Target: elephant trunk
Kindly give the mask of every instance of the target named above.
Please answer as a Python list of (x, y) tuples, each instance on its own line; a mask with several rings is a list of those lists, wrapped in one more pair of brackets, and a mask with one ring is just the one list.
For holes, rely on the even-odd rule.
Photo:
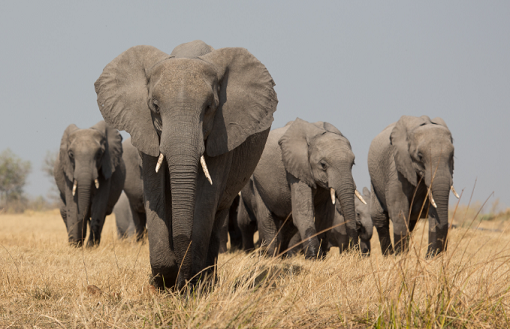
[(437, 207), (430, 206), (429, 211), (429, 240), (428, 255), (433, 256), (445, 250), (446, 250), (448, 230), (448, 209), (451, 181), (451, 177), (448, 175), (436, 175), (431, 188), (433, 198)]
[[(76, 177), (77, 197), (76, 201), (77, 203), (77, 217), (75, 217), (75, 222), (68, 226), (69, 242), (78, 246), (82, 245), (86, 235), (87, 226), (87, 217), (89, 213), (90, 207), (90, 203), (92, 179), (92, 174), (86, 172), (80, 174)], [(76, 172), (80, 173), (81, 172), (80, 168), (77, 168)]]
[(342, 176), (344, 177), (340, 184), (335, 188), (337, 197), (340, 203), (341, 207), (346, 223), (346, 230), (347, 234), (351, 241), (353, 248), (359, 248), (357, 225), (356, 224), (355, 201), (355, 186), (354, 181), (350, 173)]
[[(170, 176), (170, 186), (172, 198), (172, 233), (173, 247), (179, 267), (176, 285), (181, 289), (192, 276), (192, 236), (198, 169), (200, 159), (204, 151), (201, 125), (197, 124), (193, 117), (188, 117), (184, 120), (170, 120), (171, 124), (164, 129), (162, 135), (160, 149), (167, 160)], [(197, 127), (201, 127), (198, 132)], [(169, 286), (174, 283), (168, 283)]]

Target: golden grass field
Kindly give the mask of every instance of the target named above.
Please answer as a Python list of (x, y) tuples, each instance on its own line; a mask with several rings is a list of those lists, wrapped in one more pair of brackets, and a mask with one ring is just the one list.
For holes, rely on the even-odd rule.
[[(372, 256), (364, 259), (354, 252), (341, 255), (335, 250), (322, 261), (308, 261), (302, 256), (290, 259), (266, 258), (256, 253), (246, 254), (239, 252), (220, 255), (216, 283), (212, 289), (201, 285), (193, 291), (158, 293), (149, 288), (150, 269), (148, 244), (117, 240), (115, 235), (113, 215), (107, 218), (100, 247), (93, 249), (78, 249), (67, 246), (65, 227), (59, 213), (55, 211), (0, 216), (0, 328), (284, 328), (401, 328), (436, 328), (443, 327), (466, 328), (480, 327), (495, 328), (510, 327), (510, 237), (508, 224), (494, 220), (486, 224), (504, 230), (496, 232), (460, 228), (451, 230), (449, 248), (444, 255), (431, 259), (424, 258), (427, 236), (425, 222), (420, 223), (413, 235), (410, 252), (405, 256), (382, 257), (376, 232), (373, 238)], [(475, 214), (459, 209), (455, 217), (469, 223)]]

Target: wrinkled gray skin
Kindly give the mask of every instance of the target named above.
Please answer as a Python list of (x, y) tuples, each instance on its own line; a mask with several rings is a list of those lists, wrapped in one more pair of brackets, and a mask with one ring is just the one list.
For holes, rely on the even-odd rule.
[[(324, 122), (310, 123), (298, 118), (284, 127), (271, 132), (259, 163), (253, 175), (255, 214), (262, 245), (268, 245), (268, 255), (275, 255), (285, 250), (291, 237), (298, 231), (305, 241), (303, 245), (306, 258), (321, 257), (326, 248), (320, 246), (320, 241), (325, 241), (325, 233), (312, 237), (318, 232), (332, 225), (334, 213), (330, 195), (330, 188), (334, 188), (343, 212), (347, 220), (347, 232), (354, 241), (358, 242), (358, 234), (356, 229), (354, 199), (355, 185), (351, 172), (354, 158), (349, 141), (332, 125)], [(278, 235), (277, 232), (292, 211), (292, 217)]]
[(138, 150), (131, 144), (131, 138), (129, 138), (123, 142), (123, 158), (126, 168), (126, 178), (124, 184), (124, 191), (129, 201), (130, 211), (132, 217), (131, 222), (133, 222), (135, 229), (135, 233), (138, 241), (142, 240), (146, 232), (146, 215), (143, 197), (143, 183), (142, 176), (141, 159)]
[(129, 237), (135, 235), (135, 226), (128, 198), (124, 192), (123, 192), (114, 207), (113, 212), (115, 216), (116, 222), (117, 231), (117, 235), (120, 239)]
[[(365, 187), (363, 190), (363, 197), (367, 202), (367, 204), (362, 203), (359, 199), (355, 198), (356, 218), (356, 225), (359, 236), (360, 248), (362, 254), (367, 256), (370, 255), (371, 249), (371, 240), (373, 233), (373, 225), (370, 213), (370, 201), (371, 195), (369, 190)], [(349, 249), (349, 238), (347, 234), (344, 217), (339, 203), (337, 201), (335, 209), (335, 214), (333, 222), (334, 228), (327, 233), (328, 249), (332, 247), (338, 247), (341, 254), (344, 251)]]
[[(442, 118), (436, 118), (432, 120), (426, 116), (418, 117), (402, 116), (399, 121), (389, 126), (373, 139), (369, 150), (368, 163), (372, 186), (371, 214), (374, 225), (377, 229), (383, 253), (386, 255), (394, 252), (390, 238), (389, 227), (389, 218), (393, 221), (395, 248), (395, 253), (399, 253), (408, 250), (409, 233), (413, 230), (419, 217), (422, 206), (421, 218), (429, 218), (429, 240), (428, 255), (432, 256), (446, 249), (448, 229), (448, 207), (450, 188), (453, 182), (454, 152), (451, 133)], [(437, 208), (430, 206), (427, 196), (427, 190), (430, 186)]]
[[(87, 233), (87, 223), (90, 223), (90, 232), (87, 247), (99, 245), (105, 217), (110, 214), (122, 191), (125, 178), (125, 167), (122, 158), (122, 138), (118, 131), (110, 126), (106, 125), (104, 121), (101, 121), (89, 129), (79, 129), (76, 125), (72, 124), (67, 127), (62, 137), (59, 154), (54, 167), (54, 176), (59, 189), (62, 202), (60, 211), (68, 232), (68, 240), (72, 245), (81, 246)], [(76, 182), (76, 192), (73, 197), (73, 183)], [(100, 187), (98, 188), (94, 185), (97, 178)]]
[[(151, 267), (155, 285), (160, 288), (176, 286), (180, 288), (193, 278), (194, 283), (203, 271), (214, 272), (220, 241), (220, 231), (233, 200), (255, 169), (267, 139), (277, 102), (273, 80), (264, 66), (244, 48), (226, 48), (215, 50), (201, 41), (194, 41), (179, 46), (169, 55), (151, 46), (138, 46), (130, 48), (108, 64), (95, 84), (99, 109), (107, 122), (130, 133), (133, 145), (139, 150), (142, 161), (142, 171)], [(201, 155), (205, 158), (213, 184), (209, 183), (200, 164)], [(165, 155), (160, 170), (155, 172), (159, 154)]]

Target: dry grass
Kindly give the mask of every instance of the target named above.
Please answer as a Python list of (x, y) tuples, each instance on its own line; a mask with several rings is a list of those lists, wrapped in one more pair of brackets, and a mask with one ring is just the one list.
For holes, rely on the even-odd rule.
[(148, 286), (150, 270), (148, 246), (129, 241), (118, 241), (114, 235), (113, 217), (107, 219), (100, 247), (91, 250), (75, 249), (67, 246), (65, 228), (57, 211), (0, 216), (0, 328), (63, 328), (169, 328), (206, 327), (219, 328), (318, 327), (345, 328), (372, 327), (382, 328), (399, 327), (508, 327), (510, 276), (510, 234), (503, 232), (480, 231), (461, 228), (452, 230), (448, 253), (434, 259), (424, 258), (427, 236), (424, 223), (419, 224), (414, 235), (409, 255), (384, 258), (381, 254), (376, 234), (373, 241), (374, 248), (372, 257), (362, 258), (354, 253), (339, 255), (335, 250), (323, 261), (307, 261), (302, 256), (291, 259), (276, 259), (261, 257), (257, 254), (234, 253), (221, 255), (218, 268), (218, 281), (212, 289), (201, 286), (194, 291), (159, 293), (151, 291)]

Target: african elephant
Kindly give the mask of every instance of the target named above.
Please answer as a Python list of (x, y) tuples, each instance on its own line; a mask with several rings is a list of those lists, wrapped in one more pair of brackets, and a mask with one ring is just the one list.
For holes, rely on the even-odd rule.
[(218, 255), (220, 232), (232, 201), (254, 171), (264, 147), (278, 103), (273, 80), (264, 65), (244, 48), (224, 48), (215, 50), (201, 41), (194, 41), (179, 46), (169, 55), (151, 46), (135, 46), (122, 53), (106, 66), (95, 84), (99, 109), (107, 122), (130, 133), (133, 145), (139, 150), (142, 160), (142, 171), (151, 265), (154, 283), (158, 287), (183, 287), (190, 279), (194, 284), (202, 271), (213, 272)]
[(138, 150), (131, 144), (131, 138), (127, 138), (123, 143), (123, 158), (126, 168), (126, 178), (124, 184), (124, 191), (129, 201), (130, 212), (132, 217), (131, 221), (133, 222), (138, 242), (144, 237), (146, 230), (146, 215), (143, 197), (143, 187), (141, 163), (141, 159)]
[(136, 234), (132, 213), (130, 206), (129, 200), (124, 191), (119, 198), (113, 209), (113, 212), (115, 216), (117, 232), (117, 235), (120, 239), (132, 236)]
[[(371, 240), (373, 233), (373, 225), (370, 213), (370, 205), (371, 193), (366, 187), (363, 190), (363, 196), (364, 200), (369, 200), (367, 205), (358, 199), (355, 199), (356, 218), (356, 226), (358, 231), (360, 246), (360, 250), (363, 255), (370, 255), (371, 249)], [(332, 247), (339, 247), (340, 254), (341, 253), (349, 248), (349, 237), (346, 230), (345, 221), (340, 205), (337, 202), (335, 209), (335, 213), (333, 223), (333, 229), (327, 232), (328, 249)]]
[(66, 129), (61, 140), (60, 149), (54, 168), (54, 176), (59, 189), (62, 202), (60, 211), (67, 228), (69, 242), (74, 245), (81, 246), (87, 233), (87, 223), (91, 224), (87, 248), (100, 243), (102, 229), (107, 215), (111, 214), (114, 206), (121, 194), (125, 178), (125, 167), (122, 157), (122, 138), (117, 130), (107, 125), (103, 120), (88, 129), (80, 129), (74, 124), (69, 125)]
[(439, 118), (431, 119), (427, 116), (416, 117), (410, 116), (402, 116), (397, 122), (390, 125), (374, 138), (370, 146), (368, 157), (368, 164), (372, 187), (371, 206), (371, 216), (379, 236), (382, 250), (385, 255), (394, 253), (389, 232), (389, 217), (393, 223), (395, 248), (396, 253), (407, 251), (409, 235), (419, 218), (429, 218), (429, 245), (427, 255), (432, 256), (446, 249), (448, 229), (448, 205), (450, 188), (453, 192), (454, 147), (451, 133), (443, 119)]
[[(273, 255), (285, 250), (289, 245), (290, 239), (297, 231), (304, 240), (303, 246), (306, 258), (320, 257), (325, 250), (324, 245), (321, 249), (320, 241), (325, 241), (325, 233), (315, 236), (319, 232), (332, 226), (334, 205), (337, 197), (347, 221), (346, 228), (349, 236), (357, 245), (358, 233), (356, 228), (354, 200), (355, 185), (351, 172), (354, 158), (349, 141), (331, 124), (324, 122), (310, 123), (298, 118), (284, 127), (271, 132), (259, 163), (253, 174), (253, 202), (256, 207), (254, 212), (262, 245), (268, 245), (268, 254)], [(288, 220), (292, 211), (292, 220)], [(289, 223), (282, 227), (285, 222)]]

